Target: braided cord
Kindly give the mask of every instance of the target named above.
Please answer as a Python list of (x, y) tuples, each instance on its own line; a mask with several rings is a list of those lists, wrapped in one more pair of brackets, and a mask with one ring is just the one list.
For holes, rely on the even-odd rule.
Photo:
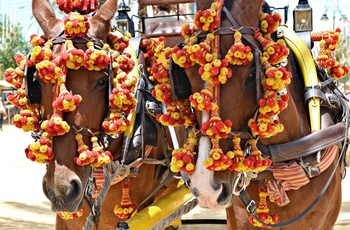
[(103, 167), (104, 177), (104, 182), (101, 189), (99, 194), (95, 200), (95, 201), (91, 209), (92, 209), (90, 214), (87, 218), (87, 222), (85, 223), (84, 230), (91, 230), (93, 229), (93, 225), (96, 225), (96, 229), (97, 229), (99, 214), (100, 216), (100, 210), (103, 202), (109, 190), (111, 183), (116, 177), (117, 175), (122, 178), (125, 178), (128, 174), (129, 176), (130, 170), (128, 166), (122, 165), (117, 161), (115, 161), (108, 164)]
[(186, 214), (187, 213), (192, 210), (192, 209), (198, 205), (198, 200), (196, 197), (188, 202), (179, 209), (176, 211), (175, 211), (169, 216), (163, 219), (159, 222), (152, 228), (149, 229), (152, 230), (162, 230), (167, 227), (173, 222), (177, 220), (181, 219), (182, 215)]

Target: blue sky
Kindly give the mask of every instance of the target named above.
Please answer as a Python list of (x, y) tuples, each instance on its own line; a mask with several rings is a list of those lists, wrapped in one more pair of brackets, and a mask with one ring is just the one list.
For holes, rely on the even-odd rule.
[[(42, 35), (42, 31), (38, 25), (38, 24), (32, 15), (31, 0), (0, 0), (0, 15), (4, 14), (9, 16), (11, 21), (15, 22), (19, 22), (22, 25), (23, 31), (24, 36), (29, 40), (30, 35), (33, 34)], [(56, 13), (57, 18), (58, 17), (63, 17), (61, 16)]]
[(0, 0), (0, 14), (3, 15), (3, 14), (8, 15), (11, 21), (15, 22), (19, 22), (22, 25), (23, 31), (25, 38), (29, 39), (29, 36), (34, 33), (37, 34), (41, 35), (41, 31), (36, 21), (31, 17), (32, 15), (31, 2), (30, 0)]

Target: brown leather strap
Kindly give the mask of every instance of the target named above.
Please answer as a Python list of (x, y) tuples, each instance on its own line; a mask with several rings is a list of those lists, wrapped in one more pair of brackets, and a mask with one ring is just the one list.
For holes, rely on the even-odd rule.
[(267, 146), (267, 148), (260, 148), (260, 150), (266, 154), (270, 155), (271, 159), (274, 163), (278, 162), (282, 162), (307, 156), (322, 150), (335, 144), (339, 143), (343, 141), (345, 137), (345, 132), (346, 128), (344, 123), (341, 122), (310, 134), (297, 140), (287, 143)]
[[(242, 34), (247, 34), (254, 35), (255, 31), (257, 28), (245, 26), (235, 26), (231, 27), (221, 27), (213, 33), (215, 34), (213, 35), (232, 35), (237, 31), (238, 31)], [(197, 36), (200, 38), (206, 37), (208, 33), (209, 32), (202, 32)]]

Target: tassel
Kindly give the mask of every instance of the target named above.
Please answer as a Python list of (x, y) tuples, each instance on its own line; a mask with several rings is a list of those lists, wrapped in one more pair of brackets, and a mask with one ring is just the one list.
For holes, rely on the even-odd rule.
[(84, 211), (83, 207), (82, 209), (77, 212), (73, 213), (69, 213), (63, 212), (61, 213), (57, 213), (59, 217), (60, 216), (62, 219), (67, 220), (76, 219), (82, 216)]
[(246, 65), (253, 59), (253, 55), (249, 46), (246, 46), (241, 42), (242, 34), (238, 31), (237, 30), (234, 34), (234, 43), (228, 51), (227, 55), (225, 57), (231, 65)]
[[(130, 185), (130, 181), (131, 180), (127, 179), (122, 182), (122, 199), (120, 205), (116, 205), (114, 209), (114, 212), (117, 217), (121, 219), (127, 219), (129, 216), (137, 206), (137, 204), (133, 204), (131, 201), (129, 193)], [(133, 213), (136, 214), (136, 213), (137, 212)]]
[[(259, 187), (259, 195), (260, 199), (258, 208), (256, 212), (256, 213), (260, 220), (267, 224), (276, 224), (278, 221), (278, 215), (276, 214), (270, 214), (269, 210), (267, 206), (266, 198), (268, 194), (267, 193), (266, 188), (264, 189), (260, 189)], [(249, 219), (250, 223), (257, 227), (267, 228), (271, 228), (259, 222), (252, 216), (250, 216)]]

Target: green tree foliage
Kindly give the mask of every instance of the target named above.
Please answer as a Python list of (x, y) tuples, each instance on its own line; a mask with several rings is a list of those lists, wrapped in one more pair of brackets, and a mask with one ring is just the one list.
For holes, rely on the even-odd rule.
[[(31, 46), (27, 38), (25, 38), (22, 32), (22, 27), (18, 22), (16, 25), (10, 22), (6, 16), (5, 20), (0, 20), (0, 53), (1, 79), (3, 79), (3, 73), (6, 69), (10, 67), (14, 68), (17, 67), (14, 58), (13, 58), (15, 54), (20, 53), (27, 54), (29, 51)], [(2, 14), (0, 18), (4, 17)]]

